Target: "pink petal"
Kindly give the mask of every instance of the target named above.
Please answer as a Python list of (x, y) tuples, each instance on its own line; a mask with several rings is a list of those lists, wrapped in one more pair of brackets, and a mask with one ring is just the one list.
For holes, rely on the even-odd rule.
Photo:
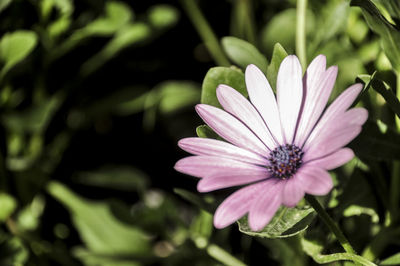
[(260, 139), (255, 136), (253, 132), (245, 125), (240, 121), (230, 114), (218, 108), (208, 105), (200, 104), (196, 106), (196, 110), (202, 119), (219, 135), (223, 138), (235, 145), (256, 153), (266, 157), (269, 155), (269, 150)]
[(343, 148), (331, 154), (321, 158), (308, 162), (307, 161), (307, 166), (311, 166), (321, 168), (327, 170), (331, 170), (336, 168), (346, 163), (351, 160), (354, 156), (354, 152), (349, 148)]
[(235, 192), (223, 201), (221, 205), (217, 209), (214, 215), (214, 226), (217, 228), (223, 228), (231, 224), (239, 219), (243, 216), (248, 212), (253, 201), (259, 197), (263, 193), (262, 189), (265, 182), (261, 182), (259, 183), (247, 186)]
[(185, 138), (178, 142), (179, 147), (188, 152), (197, 155), (207, 155), (220, 157), (233, 159), (239, 161), (245, 162), (253, 164), (266, 165), (268, 164), (268, 160), (261, 156), (249, 151), (238, 147), (226, 142), (218, 140), (205, 138)]
[(300, 63), (297, 57), (293, 55), (289, 55), (283, 60), (280, 67), (277, 78), (277, 101), (280, 114), (281, 123), (286, 143), (292, 143), (296, 129), (297, 121), (303, 97), (302, 71)]
[(358, 135), (361, 131), (363, 127), (356, 125), (346, 127), (342, 129), (333, 131), (325, 132), (313, 141), (308, 147), (308, 149), (303, 149), (305, 153), (303, 157), (303, 162), (307, 162), (327, 155), (345, 146)]
[(280, 206), (282, 202), (282, 190), (285, 183), (282, 180), (270, 179), (263, 182), (264, 184), (262, 191), (254, 201), (254, 202), (250, 208), (249, 213), (248, 219), (250, 228), (254, 231), (258, 231), (264, 228), (270, 221)]
[(269, 172), (266, 168), (226, 158), (222, 158), (215, 156), (192, 156), (181, 159), (177, 162), (174, 168), (178, 171), (190, 175), (197, 177), (204, 177), (217, 174), (236, 175), (247, 175), (251, 174), (260, 175), (265, 174), (263, 175), (267, 176)]
[(297, 205), (298, 203), (304, 196), (305, 195), (304, 190), (300, 183), (298, 177), (297, 179), (296, 175), (287, 180), (284, 186), (283, 191), (282, 198), (282, 202), (285, 206), (289, 207), (293, 207)]
[(338, 96), (334, 102), (330, 105), (322, 116), (320, 120), (315, 127), (304, 145), (305, 147), (310, 144), (315, 137), (321, 135), (321, 131), (325, 129), (329, 124), (333, 125), (332, 121), (335, 117), (339, 116), (347, 110), (358, 96), (362, 89), (362, 84), (354, 84), (347, 89)]
[[(350, 130), (352, 129), (357, 132), (357, 128), (363, 124), (364, 124), (368, 116), (368, 112), (363, 108), (353, 108), (332, 118), (332, 119), (329, 123), (325, 123), (324, 127), (316, 127), (308, 139), (303, 149), (307, 154), (307, 160), (310, 160), (310, 155), (313, 154), (312, 158), (318, 158), (317, 155), (321, 157), (326, 155), (335, 150), (324, 151), (320, 146), (321, 144), (324, 145), (332, 140), (333, 136), (334, 135), (340, 138), (339, 134), (343, 134), (343, 140), (345, 144), (343, 146), (347, 144), (351, 139), (347, 140), (349, 136), (345, 135), (348, 134), (352, 135), (356, 133)], [(302, 159), (306, 162), (306, 157)], [(355, 138), (358, 134), (357, 134), (352, 137)], [(342, 146), (339, 146), (335, 148), (341, 148)], [(322, 151), (328, 153), (321, 153)]]
[(341, 124), (346, 125), (363, 125), (367, 120), (368, 116), (368, 112), (366, 109), (362, 108), (352, 108), (344, 113), (343, 118), (340, 118)]
[[(311, 64), (309, 68), (312, 67), (309, 73), (308, 69), (305, 76), (307, 86), (304, 105), (297, 130), (295, 144), (300, 147), (302, 146), (313, 128), (315, 124), (320, 117), (327, 103), (336, 79), (337, 73), (337, 67), (335, 66), (329, 68), (328, 70), (324, 71), (320, 74), (322, 68), (325, 68), (325, 59), (322, 55), (323, 60), (318, 60), (315, 64), (320, 64), (319, 68), (315, 67)], [(316, 82), (317, 77), (312, 77), (319, 75), (320, 75), (319, 80)], [(317, 57), (313, 62), (319, 58)]]
[(306, 193), (313, 195), (325, 195), (329, 193), (333, 187), (333, 183), (331, 178), (328, 172), (320, 168), (305, 165), (297, 172), (296, 177)]
[(255, 173), (235, 174), (225, 174), (223, 173), (205, 177), (201, 179), (198, 183), (197, 188), (199, 192), (208, 192), (220, 189), (232, 187), (242, 185), (248, 184), (269, 178), (269, 174), (263, 173), (253, 172)]
[(220, 103), (226, 111), (232, 114), (246, 125), (257, 136), (258, 136), (269, 149), (272, 150), (276, 147), (276, 144), (264, 121), (260, 115), (254, 107), (244, 96), (234, 89), (228, 86), (224, 85), (220, 85), (217, 89), (217, 96)]
[(263, 72), (254, 65), (249, 65), (246, 69), (245, 74), (245, 78), (248, 92), (250, 100), (262, 117), (269, 129), (272, 135), (278, 143), (283, 143), (283, 137), (279, 115), (278, 107), (275, 96), (271, 87)]

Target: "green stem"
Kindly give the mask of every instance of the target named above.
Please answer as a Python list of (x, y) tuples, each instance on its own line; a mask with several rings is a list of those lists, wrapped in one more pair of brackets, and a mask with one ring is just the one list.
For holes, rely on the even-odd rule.
[(298, 0), (297, 3), (296, 27), (296, 52), (303, 68), (303, 70), (305, 70), (307, 66), (306, 47), (306, 18), (307, 0)]
[(356, 254), (356, 253), (351, 245), (340, 229), (330, 216), (328, 214), (325, 210), (315, 198), (315, 197), (308, 195), (305, 196), (305, 197), (307, 201), (314, 209), (318, 214), (319, 216), (332, 232), (340, 243), (346, 252), (352, 254)]
[(218, 65), (225, 66), (230, 66), (229, 60), (228, 60), (223, 51), (215, 34), (206, 20), (195, 0), (181, 0), (182, 5), (199, 34), (214, 60)]

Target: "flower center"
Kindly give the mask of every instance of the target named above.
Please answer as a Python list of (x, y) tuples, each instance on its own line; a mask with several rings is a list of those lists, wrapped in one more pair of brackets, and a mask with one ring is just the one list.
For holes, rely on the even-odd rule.
[(304, 153), (300, 148), (294, 145), (287, 144), (278, 147), (274, 150), (270, 152), (270, 156), (268, 159), (271, 164), (266, 167), (272, 175), (272, 177), (283, 179), (289, 178), (293, 176), (302, 163), (302, 157)]

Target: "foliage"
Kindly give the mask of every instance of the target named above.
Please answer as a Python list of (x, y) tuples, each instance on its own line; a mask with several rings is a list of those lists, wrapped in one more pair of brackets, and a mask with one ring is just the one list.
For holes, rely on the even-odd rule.
[(306, 58), (310, 59), (321, 53), (326, 55), (329, 65), (338, 65), (339, 73), (332, 99), (356, 81), (365, 86), (356, 104), (369, 110), (369, 118), (361, 134), (349, 145), (357, 155), (350, 163), (331, 172), (335, 185), (333, 192), (319, 200), (333, 220), (338, 223), (358, 254), (346, 253), (305, 200), (294, 208), (281, 208), (269, 224), (259, 232), (251, 232), (244, 217), (228, 229), (214, 230), (212, 216), (219, 203), (233, 191), (227, 190), (202, 195), (194, 191), (196, 181), (173, 172), (173, 164), (184, 155), (178, 152), (176, 141), (185, 136), (220, 138), (195, 115), (194, 105), (200, 102), (220, 107), (215, 92), (219, 84), (230, 85), (247, 97), (244, 73), (248, 64), (255, 64), (264, 72), (275, 91), (279, 65), (287, 55), (296, 53), (296, 37), (297, 1), (218, 1), (194, 0), (169, 1), (87, 1), (55, 0), (20, 1), (4, 0), (0, 4), (0, 265), (263, 265), (267, 264), (294, 265), (325, 264), (396, 265), (400, 263), (400, 143), (400, 6), (397, 0), (309, 1), (305, 12)]

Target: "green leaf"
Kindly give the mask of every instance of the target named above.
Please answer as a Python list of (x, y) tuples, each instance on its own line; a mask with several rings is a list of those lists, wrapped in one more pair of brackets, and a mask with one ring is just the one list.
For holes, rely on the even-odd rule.
[(161, 5), (152, 6), (148, 12), (148, 19), (151, 26), (157, 29), (162, 29), (170, 27), (174, 25), (178, 21), (179, 17), (179, 11), (174, 7), (170, 5), (164, 4), (159, 4)]
[(21, 30), (10, 33), (6, 33), (1, 39), (0, 42), (0, 59), (4, 64), (4, 65), (0, 73), (0, 78), (2, 78), (11, 68), (24, 59), (30, 54), (35, 47), (37, 43), (37, 36), (34, 32), (25, 30)]
[(266, 72), (268, 63), (265, 57), (255, 46), (248, 42), (235, 37), (230, 36), (222, 38), (222, 46), (228, 57), (232, 61), (243, 69), (245, 69), (249, 64), (253, 64), (260, 68), (265, 74)]
[(101, 51), (93, 56), (82, 65), (81, 69), (81, 73), (85, 76), (90, 74), (94, 72), (112, 58), (116, 56), (122, 50), (149, 37), (151, 32), (149, 26), (143, 23), (133, 23), (126, 25), (117, 31), (115, 35), (106, 45)]
[(316, 263), (323, 264), (338, 261), (352, 261), (356, 263), (360, 263), (361, 265), (370, 266), (375, 266), (377, 265), (360, 256), (352, 254), (346, 253), (336, 253), (328, 255), (322, 255), (321, 253), (323, 249), (323, 246), (314, 241), (312, 241), (302, 238), (301, 242), (303, 249), (307, 254), (313, 258)]
[(43, 196), (39, 195), (38, 195), (36, 196), (35, 196), (31, 203), (24, 207), (18, 214), (17, 220), (18, 228), (21, 231), (33, 231), (37, 229), (40, 223), (40, 219), (43, 213), (45, 206), (45, 201)]
[(122, 2), (111, 1), (106, 2), (105, 11), (106, 13), (104, 17), (101, 17), (93, 21), (80, 30), (84, 33), (85, 37), (93, 35), (99, 35), (103, 36), (103, 35), (107, 36), (112, 34), (117, 31), (133, 17), (132, 13), (128, 5)]
[(1, 0), (0, 3), (0, 12), (1, 12), (9, 6), (9, 4), (14, 0)]
[(4, 234), (0, 234), (0, 265), (8, 265), (19, 266), (26, 265), (29, 255), (27, 248), (23, 244), (22, 240), (16, 237), (9, 237)]
[(386, 133), (382, 133), (376, 123), (371, 121), (367, 121), (363, 126), (363, 130), (359, 136), (355, 140), (351, 142), (349, 146), (353, 149), (358, 157), (381, 161), (382, 160), (387, 160), (400, 159), (400, 145), (398, 141), (400, 137), (399, 134), (390, 128), (388, 128)]
[(239, 226), (239, 230), (244, 233), (252, 236), (256, 236), (266, 238), (281, 238), (290, 237), (298, 234), (306, 230), (311, 222), (315, 215), (314, 209), (308, 206), (302, 207), (286, 208), (288, 207), (281, 206), (267, 226), (263, 229), (261, 231), (255, 232), (251, 230), (248, 224), (247, 217), (242, 218), (238, 222)]
[(221, 139), (221, 137), (214, 132), (209, 126), (205, 125), (201, 125), (196, 128), (196, 132), (198, 136), (199, 137), (204, 138)]
[(82, 172), (77, 175), (74, 179), (81, 183), (94, 186), (107, 188), (127, 191), (131, 191), (144, 192), (148, 188), (149, 182), (148, 177), (145, 173), (138, 169), (132, 167), (126, 166), (105, 166), (100, 169), (96, 171), (86, 172)]
[(392, 17), (399, 19), (400, 17), (400, 2), (397, 0), (382, 0), (378, 2), (381, 3), (386, 9)]
[(129, 258), (126, 257), (128, 256), (121, 256), (121, 257), (110, 255), (106, 255), (94, 253), (86, 249), (82, 248), (78, 247), (80, 248), (73, 248), (72, 252), (74, 256), (80, 259), (85, 266), (137, 266), (141, 266), (142, 264), (136, 261), (133, 260), (137, 259), (135, 257)]
[(189, 191), (183, 189), (175, 188), (173, 189), (174, 193), (175, 193), (196, 206), (210, 213), (214, 213), (217, 207), (214, 202), (214, 199), (210, 197), (201, 197), (198, 195)]
[(351, 3), (352, 6), (359, 6), (362, 10), (363, 15), (369, 26), (374, 32), (378, 34), (381, 38), (383, 49), (393, 66), (396, 71), (400, 73), (400, 48), (398, 44), (400, 43), (400, 32), (389, 22), (385, 18), (380, 12), (376, 6), (369, 0), (352, 0)]
[(209, 239), (211, 236), (213, 228), (213, 216), (209, 213), (203, 210), (200, 210), (200, 212), (198, 216), (193, 220), (191, 225), (190, 228), (191, 237), (192, 239), (195, 243), (198, 248), (204, 248), (207, 246)]
[(383, 97), (390, 108), (400, 119), (400, 102), (392, 88), (386, 83), (381, 80), (374, 78), (371, 82), (372, 88), (376, 91)]
[(287, 52), (286, 51), (282, 46), (280, 43), (275, 43), (273, 51), (271, 61), (267, 69), (267, 78), (271, 86), (274, 90), (276, 90), (276, 86), (277, 76), (279, 69), (280, 65), (284, 58), (288, 56)]
[(273, 16), (272, 18), (262, 31), (261, 38), (262, 44), (266, 52), (270, 53), (275, 44), (275, 43), (279, 42), (290, 51), (294, 51), (295, 37), (296, 13), (296, 9), (287, 9)]
[(359, 216), (363, 214), (371, 217), (371, 221), (374, 223), (378, 223), (379, 221), (379, 217), (375, 210), (373, 208), (369, 208), (356, 205), (351, 205), (344, 210), (343, 215), (344, 217)]
[(202, 88), (201, 103), (212, 105), (218, 107), (222, 107), (219, 103), (216, 95), (216, 91), (217, 87), (221, 84), (225, 84), (235, 89), (247, 97), (247, 91), (245, 85), (245, 80), (243, 72), (235, 68), (221, 67), (214, 67), (209, 70), (206, 75), (203, 81)]
[(17, 206), (17, 203), (15, 199), (11, 195), (4, 193), (0, 193), (0, 222), (3, 222), (7, 220), (12, 214), (15, 210)]
[(13, 113), (3, 114), (1, 117), (1, 121), (9, 131), (13, 132), (36, 133), (40, 133), (45, 131), (51, 119), (56, 111), (57, 111), (63, 100), (63, 94), (57, 94), (47, 99), (40, 104), (36, 106), (32, 106), (28, 109), (17, 113)]
[(391, 256), (383, 260), (380, 264), (381, 265), (400, 265), (400, 253), (398, 253), (396, 254)]
[(49, 183), (47, 189), (50, 194), (68, 208), (71, 214), (72, 219), (83, 241), (91, 252), (97, 253), (103, 255), (121, 255), (144, 256), (148, 255), (151, 249), (149, 239), (144, 232), (140, 229), (122, 222), (115, 217), (111, 211), (110, 205), (105, 202), (96, 202), (87, 200), (77, 195), (61, 183), (54, 182)]
[(158, 90), (160, 94), (160, 98), (159, 109), (162, 113), (167, 114), (183, 108), (188, 106), (192, 106), (199, 102), (201, 93), (199, 85), (195, 83), (187, 81), (166, 81), (156, 86), (155, 90)]

